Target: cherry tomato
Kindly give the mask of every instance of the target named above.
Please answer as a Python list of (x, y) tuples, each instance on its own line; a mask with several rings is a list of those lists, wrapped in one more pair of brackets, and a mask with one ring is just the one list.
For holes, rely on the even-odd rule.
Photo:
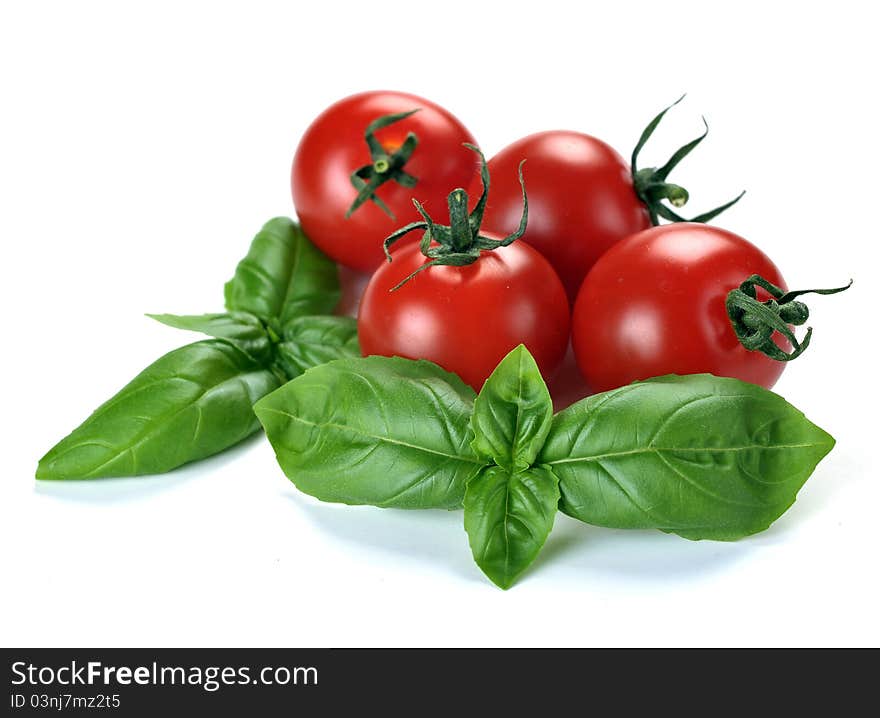
[[(294, 157), (291, 175), (293, 201), (304, 232), (325, 253), (341, 264), (365, 272), (374, 270), (383, 260), (382, 240), (395, 229), (419, 217), (411, 202), (414, 195), (430, 210), (441, 211), (445, 206), (447, 194), (452, 187), (466, 186), (474, 172), (476, 159), (461, 143), (475, 143), (469, 131), (449, 112), (424, 98), (399, 92), (366, 92), (348, 97), (329, 107), (306, 130)], [(372, 199), (366, 201), (346, 216), (358, 194), (350, 175), (360, 168), (370, 169), (373, 159), (365, 137), (366, 128), (378, 118), (418, 109), (414, 113), (375, 131), (374, 136), (389, 156), (403, 147), (412, 132), (418, 141), (401, 170), (416, 180), (413, 187), (389, 178), (374, 194), (394, 218)]]
[[(635, 192), (629, 164), (607, 144), (589, 135), (570, 131), (551, 131), (534, 134), (517, 141), (502, 150), (489, 161), (492, 184), (483, 224), (485, 230), (499, 232), (516, 224), (521, 211), (521, 194), (516, 178), (516, 167), (525, 157), (530, 207), (529, 223), (523, 239), (541, 252), (556, 269), (572, 302), (585, 275), (599, 257), (617, 241), (651, 226), (649, 212)], [(475, 197), (479, 192), (471, 187), (470, 196)]]
[[(477, 261), (465, 266), (433, 266), (421, 272), (393, 292), (389, 290), (428, 261), (417, 245), (409, 245), (394, 253), (393, 261), (380, 267), (369, 282), (361, 301), (358, 319), (358, 332), (363, 353), (430, 360), (457, 374), (477, 391), (505, 355), (522, 342), (529, 349), (546, 379), (556, 370), (566, 351), (569, 335), (569, 307), (563, 286), (550, 264), (535, 250), (519, 241), (492, 251), (483, 251)], [(486, 231), (483, 236), (500, 240)]]
[[(689, 222), (674, 210), (685, 205), (690, 197), (686, 189), (668, 181), (668, 176), (707, 136), (708, 124), (700, 136), (682, 146), (660, 167), (638, 167), (639, 154), (667, 112), (682, 100), (683, 96), (655, 116), (645, 128), (635, 147), (629, 164), (608, 145), (592, 136), (572, 131), (555, 131), (538, 133), (515, 142), (498, 153), (488, 164), (492, 176), (498, 178), (484, 219), (484, 227), (492, 232), (508, 226), (519, 209), (518, 188), (511, 181), (513, 167), (524, 157), (528, 160), (529, 186), (532, 214), (524, 239), (544, 254), (558, 272), (572, 301), (589, 269), (613, 244), (634, 233), (658, 224), (661, 218), (673, 222)], [(739, 201), (741, 194), (724, 204), (694, 217), (692, 222), (707, 222)]]
[[(572, 339), (579, 368), (592, 391), (600, 392), (641, 379), (668, 374), (710, 373), (734, 378), (771, 388), (786, 366), (758, 352), (745, 349), (737, 338), (726, 311), (725, 296), (751, 275), (758, 274), (785, 291), (786, 285), (777, 267), (764, 253), (742, 237), (725, 230), (696, 223), (680, 223), (650, 228), (617, 243), (596, 263), (582, 284), (573, 312)], [(780, 339), (778, 345), (784, 348), (789, 345)]]

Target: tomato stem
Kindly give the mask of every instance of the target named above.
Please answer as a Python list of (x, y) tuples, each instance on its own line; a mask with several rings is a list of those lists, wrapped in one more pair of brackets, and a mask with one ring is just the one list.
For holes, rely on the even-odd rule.
[(397, 290), (420, 272), (437, 265), (456, 266), (465, 266), (476, 261), (484, 250), (490, 251), (510, 244), (520, 238), (526, 230), (528, 219), (528, 200), (524, 182), (522, 168), (525, 160), (521, 161), (517, 172), (523, 196), (523, 210), (518, 228), (501, 240), (494, 240), (479, 233), (489, 192), (490, 178), (486, 161), (482, 152), (474, 145), (464, 143), (465, 147), (478, 154), (481, 164), (482, 192), (473, 211), (468, 213), (469, 196), (464, 189), (456, 188), (447, 196), (450, 225), (440, 225), (435, 223), (417, 199), (412, 200), (423, 221), (410, 223), (394, 232), (384, 240), (383, 246), (388, 262), (392, 261), (390, 247), (397, 241), (412, 231), (423, 230), (420, 249), (429, 260), (395, 286), (390, 291)]
[(684, 158), (704, 140), (708, 133), (708, 124), (703, 116), (704, 131), (700, 136), (680, 147), (662, 167), (638, 169), (638, 156), (666, 113), (685, 98), (685, 94), (654, 117), (643, 131), (632, 153), (631, 168), (634, 187), (637, 194), (647, 208), (653, 225), (659, 225), (661, 218), (674, 222), (707, 222), (739, 201), (745, 192), (741, 193), (732, 200), (718, 207), (689, 219), (680, 216), (663, 203), (664, 199), (677, 208), (683, 207), (689, 201), (689, 193), (681, 186), (666, 182), (668, 175)]
[[(829, 289), (814, 289), (785, 292), (759, 275), (752, 275), (737, 288), (728, 293), (726, 301), (727, 313), (739, 341), (748, 350), (759, 351), (774, 360), (788, 362), (800, 356), (809, 346), (813, 330), (809, 326), (803, 340), (798, 341), (790, 326), (801, 326), (809, 319), (809, 309), (804, 302), (794, 301), (796, 297), (810, 293), (825, 295), (835, 294), (847, 290), (852, 284), (852, 280), (845, 286)], [(771, 339), (777, 331), (784, 336), (792, 346), (792, 351), (786, 353)], [(762, 287), (772, 298), (763, 302), (758, 301), (756, 287)]]
[(374, 119), (366, 128), (364, 136), (371, 155), (371, 163), (358, 168), (351, 174), (350, 179), (358, 194), (346, 213), (346, 219), (368, 200), (372, 201), (392, 219), (396, 219), (394, 213), (375, 193), (378, 188), (388, 181), (394, 181), (407, 188), (415, 187), (418, 181), (416, 177), (404, 171), (404, 166), (411, 157), (418, 144), (418, 139), (415, 133), (409, 131), (405, 140), (397, 150), (389, 154), (375, 136), (375, 132), (406, 118), (417, 112), (418, 108), (410, 111), (385, 115)]

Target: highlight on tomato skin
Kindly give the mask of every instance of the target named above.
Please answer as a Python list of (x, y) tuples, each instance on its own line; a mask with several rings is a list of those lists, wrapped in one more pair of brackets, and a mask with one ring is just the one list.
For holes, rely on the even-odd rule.
[(524, 344), (534, 356), (543, 376), (548, 379), (556, 372), (568, 347), (570, 324), (569, 305), (562, 283), (546, 259), (528, 245), (517, 242), (491, 251), (484, 251), (475, 263), (464, 266), (431, 266), (394, 291), (390, 290), (428, 260), (414, 244), (393, 252), (393, 261), (380, 267), (372, 277), (362, 297), (358, 319), (358, 333), (363, 355), (380, 355), (429, 360), (456, 374), (477, 391), (502, 359), (519, 344)]
[[(735, 378), (771, 389), (785, 368), (785, 364), (756, 351), (748, 351), (739, 341), (728, 317), (725, 302), (728, 292), (755, 273), (783, 289), (787, 286), (778, 268), (761, 250), (744, 238), (726, 230), (697, 223), (677, 223), (650, 228), (618, 242), (592, 268), (580, 289), (572, 317), (572, 341), (579, 369), (592, 392), (601, 392), (654, 376), (707, 373)], [(787, 340), (775, 339), (780, 347), (788, 348)]]
[[(291, 187), (293, 202), (304, 232), (323, 252), (342, 265), (363, 272), (371, 272), (383, 262), (382, 239), (395, 229), (420, 217), (410, 201), (417, 195), (430, 211), (442, 211), (449, 188), (468, 185), (477, 165), (476, 157), (461, 145), (475, 142), (473, 136), (454, 115), (427, 99), (407, 93), (388, 91), (370, 91), (349, 96), (330, 106), (311, 123), (298, 144), (291, 168)], [(404, 183), (388, 178), (374, 191), (376, 201), (369, 199), (353, 209), (359, 192), (354, 183), (363, 181), (351, 176), (360, 169), (367, 175), (374, 161), (365, 134), (370, 124), (395, 113), (402, 116), (372, 133), (381, 148), (390, 155), (404, 147), (412, 134), (416, 144), (407, 148), (408, 158), (402, 166), (390, 168)]]

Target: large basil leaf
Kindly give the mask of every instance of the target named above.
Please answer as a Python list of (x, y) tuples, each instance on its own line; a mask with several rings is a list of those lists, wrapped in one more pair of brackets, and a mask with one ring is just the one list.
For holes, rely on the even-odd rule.
[(340, 293), (337, 266), (307, 239), (295, 222), (285, 217), (278, 217), (267, 222), (253, 240), (247, 256), (240, 262), (233, 277), (225, 286), (226, 308), (230, 311), (246, 311), (266, 320), (277, 318), (282, 325), (295, 316), (327, 314), (334, 310), (339, 301)]
[(188, 462), (209, 456), (237, 443), (260, 428), (251, 405), (281, 383), (272, 372), (263, 369), (246, 354), (224, 340), (207, 340), (179, 348), (161, 357), (98, 409), (81, 425), (49, 451), (40, 461), (36, 475), (38, 479), (81, 479), (149, 474), (165, 472)]
[(198, 332), (217, 338), (225, 338), (258, 361), (268, 361), (271, 356), (271, 343), (263, 323), (255, 316), (247, 312), (233, 312), (197, 315), (151, 314), (146, 315), (163, 324), (179, 329)]
[(553, 414), (551, 397), (533, 357), (523, 345), (519, 345), (502, 360), (484, 384), (475, 402), (471, 425), (475, 436), (472, 446), (478, 455), (510, 470), (527, 468), (533, 464), (550, 430)]
[(764, 530), (794, 502), (797, 493), (817, 464), (832, 448), (835, 440), (777, 394), (731, 378), (697, 375), (659, 377), (588, 398), (557, 414), (539, 460), (549, 465), (560, 481), (562, 511), (589, 524), (618, 528), (656, 528), (692, 539), (732, 540)]
[(287, 323), (284, 329), (284, 341), (277, 346), (278, 362), (289, 379), (293, 379), (312, 367), (337, 359), (361, 356), (358, 340), (356, 320), (349, 317), (327, 316), (308, 316), (295, 318)]
[(517, 577), (532, 563), (543, 545), (552, 528), (560, 495), (557, 477), (548, 468), (540, 466), (514, 471), (497, 466), (489, 466), (468, 483), (464, 501), (464, 522), (475, 561), (483, 571), (495, 584), (504, 589), (509, 588)]
[(333, 361), (310, 370), (258, 402), (255, 408), (284, 472), (300, 490), (324, 501), (406, 508), (460, 508), (466, 483), (482, 466), (469, 445), (468, 421), (475, 393), (457, 377), (428, 362), (377, 356)]

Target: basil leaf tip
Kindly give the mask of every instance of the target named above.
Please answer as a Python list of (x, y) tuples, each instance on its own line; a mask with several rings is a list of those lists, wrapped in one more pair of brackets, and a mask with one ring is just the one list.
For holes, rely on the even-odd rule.
[(503, 589), (509, 588), (520, 574), (534, 561), (552, 529), (560, 495), (557, 478), (549, 468), (540, 466), (513, 470), (497, 466), (489, 466), (468, 483), (464, 501), (464, 524), (475, 561), (482, 571), (497, 585)]
[(549, 432), (553, 415), (552, 400), (534, 358), (523, 345), (519, 345), (502, 360), (486, 381), (475, 401), (471, 424), (475, 437), (472, 443), (475, 452), (483, 458), (511, 470), (515, 468), (525, 469), (533, 464)]
[(560, 510), (587, 523), (614, 528), (655, 528), (691, 539), (735, 540), (765, 529), (792, 505), (800, 488), (833, 445), (835, 440), (777, 394), (735, 379), (705, 375), (688, 375), (650, 379), (584, 399), (556, 415), (539, 460), (549, 466), (560, 479)]
[(35, 478), (45, 480), (88, 479), (161, 473), (216, 453), (241, 441), (260, 427), (251, 407), (256, 400), (279, 385), (277, 377), (239, 349), (223, 340), (213, 339), (187, 345), (168, 353), (152, 364), (98, 409), (76, 429), (52, 448), (39, 462)]
[(256, 236), (225, 290), (227, 312), (197, 315), (153, 314), (147, 316), (171, 327), (206, 334), (214, 339), (187, 345), (158, 359), (39, 460), (37, 479), (80, 479), (160, 473), (221, 451), (260, 428), (252, 407), (259, 398), (318, 363), (359, 354), (355, 321), (347, 317), (317, 316), (335, 309), (340, 292), (336, 265), (311, 244), (294, 221), (281, 217), (270, 220)]

